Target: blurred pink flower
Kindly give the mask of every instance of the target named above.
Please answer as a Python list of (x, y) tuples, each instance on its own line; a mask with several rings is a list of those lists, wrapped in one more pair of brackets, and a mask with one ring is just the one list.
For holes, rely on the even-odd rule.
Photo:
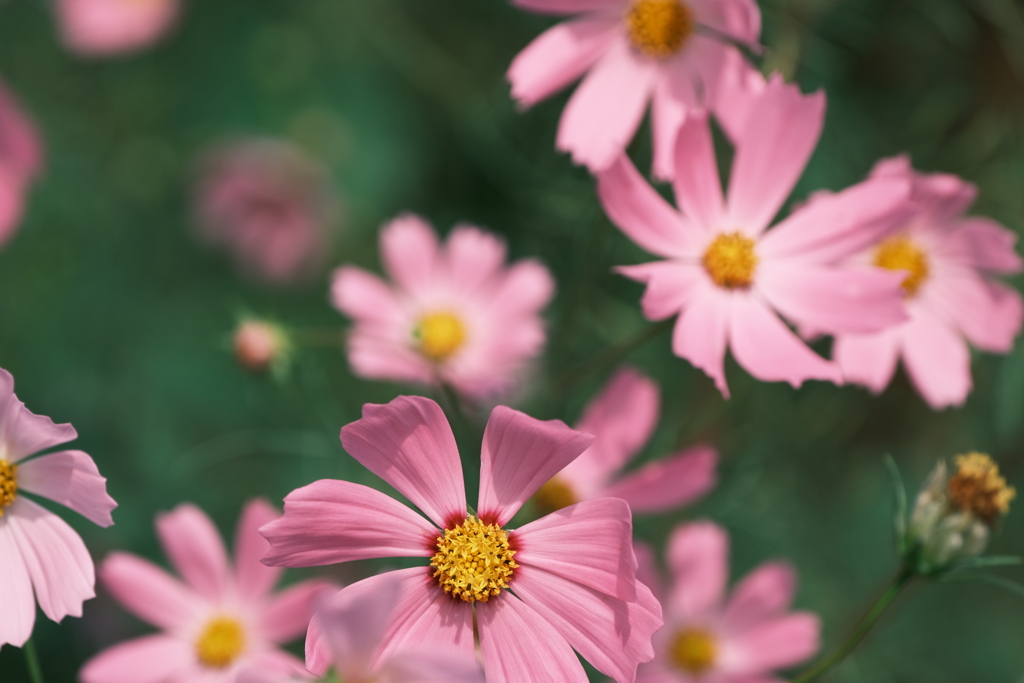
[(59, 517), (24, 495), (28, 493), (48, 499), (70, 508), (100, 526), (107, 527), (113, 524), (111, 513), (117, 503), (106, 493), (106, 483), (91, 457), (82, 451), (66, 450), (31, 458), (36, 453), (76, 439), (78, 432), (69, 424), (54, 424), (49, 417), (32, 414), (15, 395), (13, 377), (6, 370), (0, 370), (0, 606), (0, 646), (8, 643), (21, 648), (32, 634), (36, 615), (36, 599), (47, 617), (59, 623), (67, 615), (81, 617), (83, 602), (94, 597), (94, 564), (80, 536)]
[(39, 174), (42, 164), (42, 152), (40, 140), (33, 124), (8, 89), (0, 81), (0, 247), (10, 239), (23, 213), (25, 198), (30, 184)]
[(717, 452), (708, 445), (697, 446), (651, 463), (633, 472), (620, 472), (652, 436), (659, 414), (659, 389), (653, 381), (632, 368), (620, 369), (598, 396), (589, 403), (576, 429), (595, 436), (594, 444), (541, 487), (533, 499), (544, 511), (553, 511), (581, 501), (601, 497), (621, 498), (629, 504), (633, 514), (665, 512), (691, 502), (708, 492), (716, 484)]
[(146, 47), (163, 37), (175, 23), (180, 10), (180, 0), (56, 0), (56, 9), (64, 43), (67, 48), (80, 54), (102, 56), (135, 51)]
[[(341, 592), (350, 598), (377, 593), (381, 585), (398, 579), (402, 588), (395, 615), (388, 623), (378, 662), (412, 644), (454, 646), (472, 656), (475, 624), (488, 682), (585, 683), (588, 679), (573, 649), (596, 668), (620, 683), (633, 683), (637, 664), (652, 658), (651, 634), (662, 625), (659, 606), (648, 589), (636, 581), (630, 511), (624, 500), (606, 498), (581, 502), (513, 530), (504, 528), (533, 493), (589, 446), (593, 437), (575, 432), (559, 421), (541, 422), (502, 405), (493, 409), (482, 440), (478, 515), (467, 507), (461, 461), (452, 432), (438, 404), (422, 397), (400, 397), (385, 405), (364, 405), (363, 418), (341, 429), (342, 446), (357, 460), (409, 499), (427, 518), (376, 489), (344, 481), (322, 480), (288, 494), (283, 517), (260, 530), (272, 544), (264, 561), (272, 565), (311, 566), (382, 557), (430, 557), (430, 565), (397, 570), (357, 582)], [(307, 668), (321, 675), (332, 661), (318, 619), (312, 621), (306, 642)]]
[(668, 590), (661, 588), (651, 554), (645, 547), (637, 547), (643, 577), (651, 582), (665, 609), (666, 626), (655, 637), (656, 659), (638, 669), (636, 683), (778, 683), (774, 670), (798, 664), (815, 654), (819, 648), (820, 621), (809, 612), (789, 612), (796, 588), (796, 573), (787, 562), (768, 562), (753, 570), (736, 586), (727, 601), (725, 594), (729, 574), (728, 539), (724, 530), (709, 521), (678, 526), (670, 538), (667, 551), (672, 583)]
[(224, 247), (230, 252), (239, 268), (251, 277), (271, 283), (286, 283), (300, 279), (322, 262), (329, 243), (329, 232), (336, 208), (327, 172), (300, 149), (286, 142), (268, 139), (250, 139), (224, 145), (210, 153), (205, 161), (196, 196), (198, 219), (202, 237), (211, 244)]
[[(472, 654), (449, 647), (434, 645), (427, 647), (414, 642), (384, 658), (377, 656), (386, 642), (386, 629), (395, 614), (400, 594), (400, 583), (398, 579), (378, 586), (376, 592), (365, 594), (342, 591), (332, 599), (318, 598), (315, 613), (329, 651), (334, 672), (344, 683), (484, 683), (483, 671)], [(236, 683), (291, 683), (308, 679), (286, 678), (252, 667), (240, 673)]]
[(952, 175), (915, 173), (906, 155), (878, 162), (870, 178), (899, 178), (913, 183), (912, 195), (907, 201), (910, 213), (897, 233), (871, 246), (856, 259), (901, 273), (908, 322), (870, 335), (845, 334), (836, 338), (833, 353), (847, 380), (866, 386), (878, 394), (890, 383), (900, 356), (917, 390), (934, 409), (963, 404), (972, 387), (969, 342), (980, 349), (996, 353), (1009, 353), (1021, 328), (1024, 307), (1019, 293), (993, 277), (1021, 272), (1023, 262), (1014, 250), (1017, 235), (989, 218), (962, 216), (976, 197), (976, 187)]
[(730, 39), (755, 47), (760, 32), (761, 16), (754, 0), (512, 0), (518, 7), (542, 13), (581, 15), (545, 31), (515, 58), (507, 75), (512, 84), (512, 94), (522, 106), (532, 106), (587, 74), (562, 113), (556, 147), (572, 153), (575, 162), (588, 166), (593, 172), (603, 171), (625, 151), (651, 101), (655, 174), (667, 179), (673, 175), (675, 140), (680, 126), (692, 114), (706, 111), (712, 104), (724, 67), (737, 65), (726, 56), (739, 54)]
[(83, 683), (169, 683), (177, 681), (212, 683), (232, 683), (240, 668), (250, 664), (272, 672), (295, 673), (304, 671), (301, 661), (279, 648), (279, 644), (298, 638), (307, 627), (311, 616), (311, 600), (329, 585), (315, 580), (296, 584), (275, 595), (270, 593), (282, 571), (264, 566), (259, 559), (268, 547), (257, 528), (278, 517), (277, 511), (263, 500), (248, 502), (239, 520), (235, 541), (235, 564), (232, 568), (223, 543), (211, 520), (196, 507), (187, 503), (157, 517), (157, 530), (165, 552), (183, 579), (184, 583), (142, 558), (122, 552), (111, 553), (101, 566), (101, 579), (107, 589), (128, 611), (163, 630), (161, 634), (142, 637), (111, 647), (88, 661), (78, 676)]
[(807, 96), (775, 75), (768, 83), (737, 142), (727, 197), (723, 197), (707, 119), (690, 118), (679, 133), (674, 191), (681, 213), (669, 205), (640, 175), (625, 155), (598, 178), (599, 194), (608, 215), (638, 245), (668, 260), (618, 268), (624, 274), (648, 285), (642, 301), (645, 316), (655, 321), (678, 315), (672, 343), (674, 352), (707, 373), (724, 395), (729, 396), (723, 364), (727, 346), (741, 366), (761, 381), (786, 381), (796, 387), (809, 378), (842, 382), (840, 368), (811, 351), (778, 316), (827, 332), (872, 332), (905, 320), (898, 276), (870, 266), (836, 265), (840, 261), (871, 243), (892, 226), (882, 219), (899, 208), (909, 192), (909, 183), (901, 178), (874, 177), (833, 196), (797, 210), (765, 234), (765, 230), (791, 192), (817, 142), (823, 124), (825, 100), (822, 93)]
[(387, 224), (380, 233), (380, 248), (385, 270), (396, 284), (389, 285), (374, 275), (354, 266), (344, 266), (335, 271), (331, 294), (336, 308), (356, 321), (348, 342), (350, 364), (359, 376), (425, 384), (448, 383), (465, 396), (482, 397), (511, 390), (529, 360), (538, 355), (545, 341), (545, 329), (540, 313), (553, 296), (554, 282), (548, 270), (536, 260), (525, 260), (505, 267), (506, 247), (498, 237), (468, 225), (456, 226), (442, 247), (430, 225), (418, 216), (404, 215)]

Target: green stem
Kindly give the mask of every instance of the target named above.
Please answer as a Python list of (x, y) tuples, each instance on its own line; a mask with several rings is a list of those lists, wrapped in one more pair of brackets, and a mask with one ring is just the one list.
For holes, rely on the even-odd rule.
[(33, 640), (30, 638), (24, 645), (23, 650), (32, 683), (44, 683), (43, 677), (38, 657)]
[(581, 380), (618, 362), (632, 351), (638, 348), (672, 328), (675, 322), (674, 317), (666, 320), (653, 323), (632, 337), (621, 342), (592, 357), (576, 368), (561, 376), (555, 383), (556, 391), (563, 393)]
[(904, 566), (890, 585), (845, 641), (836, 650), (792, 680), (790, 683), (808, 683), (817, 679), (835, 667), (857, 647), (892, 602), (896, 598), (915, 576), (914, 571)]

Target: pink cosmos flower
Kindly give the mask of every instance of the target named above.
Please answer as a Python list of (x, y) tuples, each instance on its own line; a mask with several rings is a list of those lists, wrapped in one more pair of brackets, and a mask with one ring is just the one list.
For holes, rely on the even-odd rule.
[[(467, 652), (436, 646), (427, 647), (413, 644), (382, 659), (377, 656), (385, 642), (386, 629), (396, 610), (401, 588), (399, 580), (378, 586), (377, 592), (370, 594), (350, 594), (343, 591), (331, 599), (319, 599), (315, 612), (331, 657), (331, 662), (339, 680), (352, 683), (484, 683), (483, 673), (475, 658)], [(283, 678), (255, 668), (248, 668), (239, 674), (237, 683), (296, 683), (310, 679)]]
[(227, 249), (243, 272), (257, 279), (272, 283), (287, 283), (300, 279), (321, 263), (329, 242), (329, 229), (335, 215), (336, 205), (325, 170), (301, 150), (291, 144), (271, 139), (249, 139), (224, 145), (207, 156), (197, 191), (196, 205), (201, 235), (207, 242)]
[(364, 377), (427, 384), (448, 383), (465, 396), (482, 397), (510, 390), (529, 361), (539, 353), (546, 339), (540, 312), (553, 297), (554, 283), (549, 271), (536, 260), (523, 260), (506, 268), (506, 247), (498, 237), (467, 225), (455, 227), (442, 247), (430, 225), (416, 215), (404, 215), (387, 224), (380, 233), (380, 248), (385, 269), (396, 284), (390, 285), (358, 267), (346, 266), (335, 271), (331, 294), (336, 308), (356, 321), (348, 342), (349, 360), (355, 372)]
[(866, 386), (877, 394), (887, 386), (901, 357), (914, 386), (934, 409), (963, 404), (972, 387), (969, 343), (980, 349), (996, 353), (1009, 353), (1021, 328), (1024, 307), (1019, 292), (995, 280), (995, 276), (1022, 272), (1022, 261), (1014, 250), (1016, 235), (989, 218), (962, 216), (976, 196), (976, 187), (952, 175), (915, 173), (906, 155), (878, 162), (870, 178), (897, 178), (911, 182), (914, 190), (907, 202), (911, 214), (902, 220), (899, 231), (872, 246), (856, 260), (900, 272), (909, 321), (874, 334), (844, 334), (836, 338), (833, 353), (847, 380)]
[(0, 646), (8, 643), (20, 648), (32, 634), (36, 613), (36, 599), (47, 617), (59, 623), (67, 615), (81, 617), (83, 601), (94, 598), (94, 564), (80, 536), (59, 517), (23, 494), (30, 494), (46, 498), (72, 509), (98, 525), (107, 527), (113, 524), (111, 512), (117, 505), (106, 492), (106, 483), (89, 454), (75, 450), (67, 450), (31, 457), (36, 453), (76, 439), (78, 432), (69, 424), (54, 424), (48, 417), (32, 414), (15, 395), (13, 377), (6, 370), (0, 370), (0, 607)]
[(709, 521), (678, 526), (669, 540), (667, 555), (672, 584), (668, 591), (662, 589), (649, 552), (640, 548), (636, 549), (645, 577), (655, 585), (666, 614), (666, 625), (655, 637), (656, 659), (638, 669), (637, 683), (781, 683), (774, 670), (794, 665), (811, 657), (819, 648), (820, 623), (815, 615), (805, 612), (789, 612), (796, 588), (796, 573), (787, 562), (767, 562), (748, 574), (735, 588), (727, 601), (725, 591), (729, 573), (728, 539), (724, 530)]
[(576, 430), (595, 435), (594, 444), (541, 487), (534, 500), (542, 510), (553, 511), (581, 501), (601, 497), (621, 498), (629, 504), (633, 514), (664, 512), (689, 503), (703, 495), (715, 485), (716, 451), (708, 446), (698, 446), (649, 464), (629, 474), (620, 474), (621, 469), (637, 454), (653, 433), (659, 414), (659, 389), (653, 381), (632, 368), (620, 369), (605, 388), (586, 408)]
[[(363, 418), (341, 429), (342, 446), (357, 460), (408, 498), (426, 517), (375, 489), (344, 481), (323, 480), (292, 492), (285, 500), (285, 516), (261, 529), (272, 546), (264, 561), (271, 565), (310, 566), (381, 557), (430, 557), (430, 565), (402, 569), (363, 580), (341, 591), (349, 599), (376, 593), (396, 578), (401, 586), (397, 610), (384, 629), (385, 644), (375, 656), (374, 664), (413, 644), (454, 646), (468, 654), (474, 653), (476, 628), (486, 676), (489, 683), (585, 683), (588, 679), (573, 649), (599, 670), (621, 683), (633, 683), (637, 664), (652, 658), (651, 636), (662, 624), (659, 606), (648, 589), (636, 580), (629, 507), (623, 500), (607, 498), (581, 502), (514, 530), (506, 527), (514, 515), (539, 487), (591, 445), (592, 437), (574, 431), (559, 421), (541, 422), (502, 405), (493, 410), (483, 436), (477, 514), (467, 506), (461, 462), (452, 432), (438, 404), (422, 397), (400, 397), (385, 405), (364, 405)], [(312, 620), (306, 642), (307, 668), (322, 675), (331, 659), (319, 620)]]
[(42, 164), (42, 153), (40, 140), (34, 126), (7, 88), (0, 81), (0, 247), (10, 239), (23, 213), (25, 197), (30, 184), (39, 174)]
[(56, 7), (64, 44), (70, 50), (85, 55), (103, 56), (135, 51), (146, 47), (163, 37), (175, 24), (180, 8), (180, 0), (57, 0)]
[(597, 172), (606, 169), (625, 151), (651, 101), (655, 174), (665, 178), (672, 177), (676, 136), (680, 126), (691, 115), (705, 111), (713, 104), (718, 84), (727, 66), (737, 67), (727, 56), (739, 54), (731, 40), (755, 46), (760, 32), (761, 16), (754, 0), (512, 0), (517, 6), (541, 13), (580, 15), (543, 33), (514, 59), (507, 75), (512, 84), (512, 94), (522, 106), (532, 106), (587, 74), (562, 113), (556, 147), (572, 153), (573, 160)]
[(740, 366), (762, 381), (786, 381), (797, 387), (808, 378), (841, 382), (840, 368), (811, 351), (778, 316), (828, 332), (872, 332), (905, 320), (897, 276), (872, 266), (841, 265), (837, 263), (871, 243), (892, 226), (883, 219), (901, 206), (910, 189), (902, 178), (876, 177), (794, 212), (771, 230), (765, 230), (792, 190), (816, 144), (823, 122), (825, 101), (822, 93), (806, 96), (776, 75), (770, 80), (739, 136), (727, 195), (723, 197), (707, 119), (690, 118), (679, 133), (674, 189), (680, 213), (644, 181), (625, 155), (599, 177), (598, 190), (607, 214), (635, 243), (667, 260), (620, 268), (620, 272), (648, 285), (642, 303), (645, 316), (654, 321), (678, 315), (672, 343), (674, 352), (707, 373), (728, 397), (723, 358), (728, 346)]
[(181, 582), (145, 559), (125, 553), (112, 553), (101, 566), (101, 578), (108, 591), (128, 610), (164, 632), (132, 640), (105, 650), (85, 664), (78, 677), (84, 683), (233, 683), (238, 672), (247, 665), (282, 674), (303, 672), (302, 662), (280, 649), (278, 645), (297, 638), (309, 624), (312, 597), (329, 586), (321, 581), (305, 581), (274, 595), (270, 592), (280, 577), (281, 570), (266, 567), (258, 560), (268, 547), (256, 530), (279, 515), (266, 501), (254, 500), (246, 505), (239, 520), (235, 541), (235, 564), (232, 568), (223, 543), (211, 520), (196, 507), (187, 503), (157, 517), (157, 531), (165, 552), (185, 582)]

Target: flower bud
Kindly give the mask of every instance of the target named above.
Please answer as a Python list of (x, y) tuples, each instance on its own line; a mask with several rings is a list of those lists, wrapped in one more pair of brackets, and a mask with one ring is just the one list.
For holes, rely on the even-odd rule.
[(273, 365), (282, 362), (285, 358), (287, 349), (289, 345), (286, 333), (279, 327), (260, 320), (245, 320), (235, 330), (233, 345), (236, 358), (243, 367), (254, 372), (264, 372)]

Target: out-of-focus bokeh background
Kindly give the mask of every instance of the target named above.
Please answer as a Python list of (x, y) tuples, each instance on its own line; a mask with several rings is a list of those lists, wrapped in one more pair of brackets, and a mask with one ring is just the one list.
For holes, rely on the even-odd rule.
[[(48, 162), (20, 231), (0, 253), (0, 365), (14, 373), (18, 394), (33, 411), (74, 423), (120, 504), (113, 529), (101, 530), (64, 511), (98, 560), (114, 549), (127, 549), (163, 563), (153, 534), (152, 517), (184, 500), (200, 504), (230, 534), (242, 502), (259, 495), (278, 503), (293, 488), (327, 476), (377, 485), (341, 448), (337, 433), (368, 402), (384, 402), (410, 388), (355, 379), (334, 336), (347, 322), (328, 305), (329, 266), (350, 262), (379, 271), (375, 237), (382, 222), (407, 209), (425, 215), (443, 231), (465, 219), (505, 236), (513, 257), (539, 256), (557, 275), (558, 295), (548, 314), (551, 339), (533, 391), (517, 405), (535, 416), (573, 421), (613, 368), (568, 383), (555, 379), (648, 326), (637, 306), (642, 287), (610, 272), (612, 266), (646, 259), (602, 214), (589, 176), (552, 148), (564, 94), (522, 114), (511, 101), (503, 74), (513, 56), (554, 19), (519, 12), (502, 0), (228, 0), (187, 2), (179, 27), (160, 44), (131, 57), (77, 58), (60, 45), (48, 1), (0, 0), (0, 74), (36, 119), (45, 139)], [(678, 520), (708, 516), (732, 532), (734, 578), (767, 558), (789, 557), (801, 571), (798, 606), (822, 615), (826, 648), (834, 646), (896, 569), (891, 534), (892, 492), (882, 455), (892, 454), (914, 490), (937, 458), (975, 449), (993, 453), (1011, 482), (1024, 487), (1024, 344), (1008, 357), (976, 356), (975, 391), (964, 407), (935, 413), (916, 395), (902, 375), (877, 399), (858, 388), (811, 383), (800, 390), (758, 383), (730, 363), (731, 400), (724, 402), (704, 375), (670, 353), (667, 332), (627, 357), (657, 380), (663, 392), (663, 414), (644, 460), (702, 439), (721, 449), (721, 484), (707, 499), (683, 513), (638, 520), (638, 535), (658, 544)], [(856, 182), (881, 157), (909, 151), (918, 169), (958, 173), (981, 187), (974, 212), (992, 216), (1016, 231), (1024, 228), (1024, 7), (1016, 0), (762, 0), (766, 71), (779, 69), (807, 90), (825, 88), (830, 99), (825, 133), (794, 198)], [(201, 153), (223, 140), (253, 135), (290, 139), (325, 166), (340, 198), (329, 258), (300, 284), (274, 287), (239, 273), (228, 256), (199, 242), (191, 200)], [(984, 585), (919, 585), (903, 597), (861, 649), (827, 680), (841, 683), (1019, 681), (1024, 671), (1024, 602)], [(147, 629), (101, 593), (80, 619), (39, 623), (35, 634), (48, 681), (72, 681), (81, 662), (100, 648)], [(279, 380), (245, 373), (230, 355), (230, 329), (244, 311), (308, 331), (287, 375)], [(1024, 520), (1015, 508), (992, 545), (993, 554), (1024, 553)], [(21, 654), (8, 646), (0, 654), (3, 683), (25, 677)], [(325, 572), (352, 581), (377, 566), (366, 562)], [(632, 147), (642, 165), (650, 155), (646, 129)]]

